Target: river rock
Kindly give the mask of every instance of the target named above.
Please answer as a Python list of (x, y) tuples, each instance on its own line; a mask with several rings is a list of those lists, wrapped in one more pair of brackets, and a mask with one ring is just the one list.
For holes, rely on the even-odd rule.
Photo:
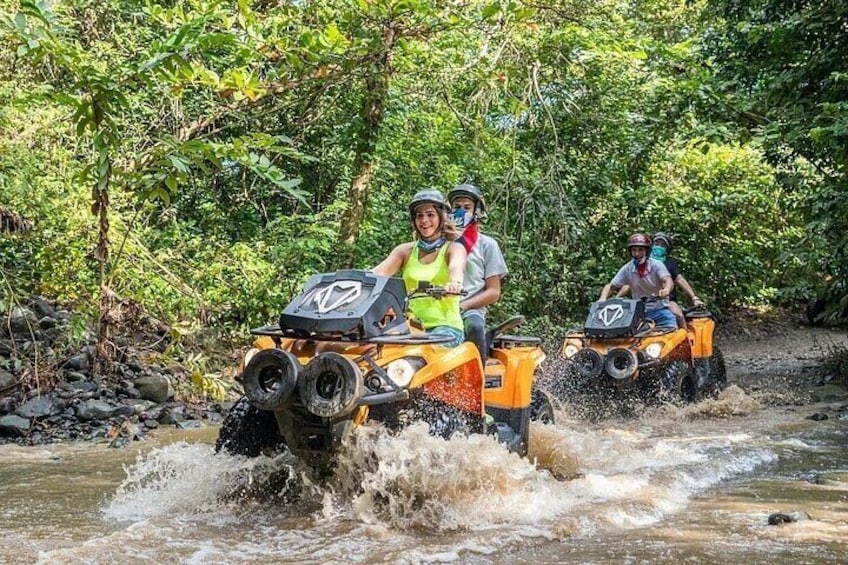
[(72, 357), (67, 361), (65, 365), (66, 369), (73, 371), (86, 372), (90, 369), (90, 363), (89, 356), (85, 353), (81, 353)]
[(28, 307), (36, 314), (40, 317), (47, 317), (56, 318), (56, 310), (48, 301), (41, 297), (33, 297), (28, 303)]
[(14, 334), (27, 335), (38, 325), (38, 318), (34, 312), (28, 308), (21, 306), (16, 306), (10, 311), (8, 319), (8, 328)]
[(5, 371), (0, 370), (0, 390), (12, 387), (17, 383), (17, 379), (11, 374)]
[(38, 396), (28, 401), (19, 407), (15, 413), (22, 418), (40, 418), (60, 414), (65, 408), (64, 404), (56, 398), (47, 396)]
[(127, 405), (132, 406), (134, 411), (134, 415), (141, 415), (152, 408), (157, 405), (151, 401), (138, 398), (132, 398), (125, 401)]
[(0, 435), (13, 436), (24, 436), (30, 429), (30, 422), (28, 419), (15, 415), (7, 415), (0, 418)]
[(823, 421), (828, 420), (828, 415), (824, 413), (814, 413), (806, 418), (815, 421)]
[(142, 376), (135, 380), (133, 384), (138, 393), (140, 398), (159, 403), (165, 402), (171, 395), (170, 381), (166, 377), (159, 375)]
[(811, 519), (810, 515), (806, 512), (802, 511), (794, 511), (790, 512), (776, 512), (768, 516), (768, 525), (777, 525)]
[(164, 409), (158, 419), (159, 423), (163, 425), (176, 425), (186, 420), (185, 409), (183, 406), (177, 405), (171, 406)]
[(95, 420), (104, 420), (115, 417), (122, 416), (128, 417), (134, 414), (133, 407), (124, 405), (116, 406), (101, 400), (93, 399), (80, 403), (76, 408), (77, 418), (84, 421)]

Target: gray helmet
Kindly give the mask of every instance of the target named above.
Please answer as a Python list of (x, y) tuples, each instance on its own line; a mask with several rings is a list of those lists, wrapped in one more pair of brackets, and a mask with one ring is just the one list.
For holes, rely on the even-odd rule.
[(448, 200), (452, 203), (456, 198), (463, 197), (469, 198), (475, 202), (475, 212), (478, 216), (485, 217), (485, 200), (479, 188), (472, 184), (468, 183), (464, 183), (457, 186), (448, 193)]
[(672, 247), (672, 239), (670, 235), (664, 232), (658, 232), (653, 235), (651, 239), (653, 244), (657, 244), (657, 240), (662, 240), (665, 244), (667, 251), (670, 252)]
[(433, 204), (438, 210), (442, 210), (446, 212), (450, 212), (450, 205), (442, 194), (438, 190), (432, 189), (424, 189), (417, 192), (410, 201), (408, 207), (411, 218), (414, 218), (416, 208), (424, 204)]

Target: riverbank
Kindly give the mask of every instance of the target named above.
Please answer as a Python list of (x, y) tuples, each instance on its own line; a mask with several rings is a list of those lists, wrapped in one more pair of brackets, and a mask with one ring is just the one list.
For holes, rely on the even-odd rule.
[[(71, 441), (103, 441), (114, 447), (121, 447), (132, 441), (143, 439), (148, 432), (163, 427), (192, 428), (221, 422), (231, 403), (213, 401), (200, 395), (192, 386), (192, 371), (167, 352), (173, 338), (169, 328), (151, 318), (131, 303), (121, 304), (115, 311), (115, 334), (110, 342), (115, 359), (107, 365), (96, 367), (95, 334), (77, 321), (71, 312), (50, 301), (37, 297), (15, 307), (0, 317), (0, 442), (33, 445)], [(154, 359), (173, 360), (167, 365), (150, 362)]]

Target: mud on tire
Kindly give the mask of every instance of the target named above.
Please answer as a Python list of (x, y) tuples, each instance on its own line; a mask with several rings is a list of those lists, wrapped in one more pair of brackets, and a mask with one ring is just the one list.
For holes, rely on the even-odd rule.
[(680, 402), (693, 403), (697, 401), (699, 397), (699, 393), (693, 371), (687, 363), (682, 361), (672, 361), (667, 366), (663, 373), (660, 388), (660, 395), (661, 399), (674, 402)]
[(276, 419), (272, 412), (261, 410), (250, 404), (248, 398), (242, 397), (233, 407), (222, 424), (215, 446), (216, 453), (222, 450), (231, 455), (240, 455), (250, 457), (257, 457), (267, 450), (278, 450), (285, 447), (285, 443), (279, 431)]
[(713, 354), (709, 361), (709, 378), (703, 394), (718, 395), (723, 389), (727, 387), (727, 380), (726, 367), (723, 354), (719, 348), (713, 345)]

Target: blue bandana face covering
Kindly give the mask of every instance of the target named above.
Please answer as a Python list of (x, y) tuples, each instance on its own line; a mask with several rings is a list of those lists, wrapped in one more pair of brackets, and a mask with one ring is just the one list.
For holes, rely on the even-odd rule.
[(662, 261), (664, 261), (667, 255), (667, 249), (662, 246), (655, 245), (652, 248), (650, 256), (655, 259)]
[(422, 239), (418, 239), (417, 244), (418, 249), (424, 252), (431, 252), (438, 249), (445, 244), (446, 241), (444, 237), (440, 237), (432, 242), (427, 242)]
[(465, 210), (461, 208), (457, 208), (452, 214), (452, 219), (456, 227), (461, 230), (468, 226), (474, 219), (474, 214)]

